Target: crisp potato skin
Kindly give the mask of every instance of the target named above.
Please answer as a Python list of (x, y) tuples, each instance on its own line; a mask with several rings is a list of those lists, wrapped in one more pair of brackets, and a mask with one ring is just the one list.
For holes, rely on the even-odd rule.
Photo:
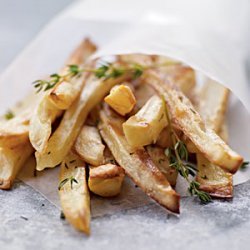
[(163, 128), (167, 126), (167, 122), (163, 104), (162, 99), (155, 95), (150, 98), (147, 102), (135, 115), (130, 117), (123, 125), (123, 130), (126, 138), (130, 146), (134, 148), (139, 148), (143, 146), (151, 144), (155, 142)]
[[(79, 95), (84, 85), (84, 82), (89, 75), (88, 72), (87, 74), (83, 74), (80, 78), (74, 78), (74, 77), (69, 81), (64, 81), (57, 84), (52, 90), (49, 96), (50, 101), (58, 108), (64, 110), (68, 109), (70, 106)], [(97, 50), (97, 46), (88, 38), (85, 38), (81, 43), (75, 50), (72, 54), (68, 60), (68, 65), (74, 64), (75, 65), (81, 65), (85, 63), (93, 53)], [(91, 64), (87, 67), (92, 67), (95, 65)], [(63, 70), (67, 73), (66, 69)]]
[(16, 177), (20, 170), (23, 166), (28, 158), (30, 157), (33, 152), (33, 148), (32, 147), (28, 141), (26, 141), (26, 143), (21, 144), (12, 149), (7, 147), (3, 148), (0, 147), (0, 189), (10, 189)]
[(155, 200), (160, 204), (170, 211), (174, 213), (179, 213), (179, 203), (180, 197), (171, 187), (168, 181), (155, 165), (149, 155), (144, 149), (137, 150), (131, 154), (130, 148), (131, 149), (124, 136), (122, 129), (122, 124), (124, 120), (113, 113), (106, 110), (102, 110), (100, 116), (101, 122), (99, 125), (100, 132), (104, 140), (108, 146), (114, 157), (120, 166), (123, 167), (127, 175), (131, 177), (134, 182), (148, 195)]
[(96, 194), (103, 197), (112, 197), (117, 195), (120, 193), (125, 174), (124, 170), (120, 167), (116, 165), (112, 164), (105, 164), (107, 165), (103, 165), (96, 167), (90, 167), (89, 174), (88, 184), (91, 191)]
[(96, 127), (84, 125), (79, 135), (78, 136), (74, 145), (74, 149), (79, 156), (86, 162), (92, 165), (96, 166), (100, 165), (104, 163), (104, 151), (105, 147), (102, 142), (101, 137), (97, 128)]
[(201, 117), (198, 113), (194, 108), (192, 104), (180, 91), (176, 89), (168, 82), (163, 81), (158, 74), (151, 70), (144, 73), (143, 78), (144, 82), (149, 84), (155, 87), (159, 94), (163, 96), (167, 104), (174, 126), (183, 132), (194, 144), (204, 156), (208, 159), (214, 164), (219, 166), (229, 172), (233, 174), (236, 172), (243, 162), (243, 158), (229, 147), (213, 130), (207, 127)]
[[(225, 120), (225, 114), (227, 106), (229, 95), (229, 90), (221, 85), (214, 81), (210, 80), (202, 87), (200, 97), (201, 95), (201, 99), (198, 106), (198, 110), (201, 115), (205, 121), (207, 126), (214, 130), (224, 141), (227, 141), (227, 136)], [(207, 160), (197, 151), (196, 159), (197, 157), (197, 165), (198, 169), (197, 180), (200, 184), (200, 189), (209, 193), (211, 196), (219, 198), (233, 198), (233, 178), (232, 174), (228, 173), (224, 170), (217, 166), (211, 163)]]
[(94, 76), (90, 77), (86, 83), (80, 98), (77, 99), (64, 114), (64, 115), (58, 127), (50, 138), (47, 145), (46, 150), (41, 153), (36, 151), (37, 170), (41, 171), (45, 168), (52, 168), (61, 163), (71, 149), (77, 137), (80, 132), (81, 128), (85, 122), (88, 114), (96, 105), (100, 103), (110, 90), (115, 85), (125, 81), (131, 79), (131, 74), (129, 71), (128, 73), (114, 79), (113, 78), (105, 79), (98, 79)]
[(59, 190), (59, 195), (63, 212), (66, 218), (73, 227), (78, 230), (83, 232), (88, 235), (90, 234), (90, 197), (87, 184), (86, 175), (86, 167), (84, 162), (74, 153), (70, 152), (67, 156), (64, 161), (61, 165), (60, 176), (60, 182), (68, 178), (72, 177), (78, 182), (71, 185), (70, 181), (66, 182)]

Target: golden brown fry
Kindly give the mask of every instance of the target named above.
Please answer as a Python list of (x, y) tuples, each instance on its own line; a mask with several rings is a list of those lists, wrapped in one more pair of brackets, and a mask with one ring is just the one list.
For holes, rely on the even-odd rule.
[(149, 146), (147, 146), (146, 149), (154, 163), (158, 168), (164, 175), (173, 187), (176, 185), (177, 175), (178, 177), (177, 171), (173, 168), (169, 166), (169, 161), (167, 156), (165, 155), (164, 150), (164, 149), (157, 146), (151, 145)]
[(151, 85), (155, 87), (159, 94), (163, 96), (167, 104), (172, 120), (173, 124), (185, 134), (194, 144), (205, 157), (214, 164), (219, 166), (229, 172), (235, 173), (241, 165), (244, 159), (240, 155), (235, 152), (210, 128), (206, 127), (204, 122), (189, 100), (179, 91), (177, 90), (167, 82), (162, 80), (157, 73), (150, 70), (144, 73), (144, 81)]
[(197, 153), (197, 168), (198, 166), (197, 180), (200, 184), (200, 185), (199, 189), (209, 193), (211, 196), (221, 198), (232, 198), (233, 196), (233, 178), (232, 174), (229, 173), (217, 166), (211, 163), (205, 158), (201, 155)]
[[(48, 141), (51, 135), (52, 125), (57, 117), (58, 117), (62, 114), (62, 110), (56, 106), (56, 102), (50, 102), (54, 98), (50, 98), (50, 93), (45, 93), (38, 104), (33, 115), (31, 119), (29, 136), (32, 146), (40, 153), (44, 151), (47, 146)], [(82, 48), (81, 44), (72, 54), (69, 58), (65, 64), (65, 67), (60, 71), (63, 75), (68, 69), (67, 65), (74, 64), (78, 64), (83, 63), (86, 58), (83, 56), (85, 52)], [(81, 78), (81, 85), (88, 75), (86, 72)], [(72, 100), (72, 95), (69, 99)], [(70, 95), (72, 93), (66, 92)], [(54, 88), (57, 88), (58, 84)], [(66, 87), (64, 90), (68, 90)], [(51, 93), (53, 93), (53, 89), (52, 89)], [(56, 98), (56, 94), (54, 97)]]
[(122, 128), (122, 124), (124, 120), (113, 113), (109, 113), (103, 110), (100, 115), (101, 121), (99, 127), (101, 134), (119, 165), (124, 168), (126, 174), (130, 176), (137, 185), (148, 195), (170, 211), (175, 213), (179, 213), (179, 201), (180, 197), (171, 187), (168, 181), (165, 177), (154, 164), (152, 160), (148, 154), (144, 149), (138, 150), (134, 153), (130, 153), (131, 149), (126, 140), (123, 133)]
[(105, 197), (112, 197), (117, 195), (120, 193), (122, 185), (125, 175), (124, 170), (119, 166), (112, 164), (109, 163), (107, 164), (96, 167), (90, 167), (89, 172), (89, 176), (88, 185), (90, 190), (94, 193), (100, 196)]
[(123, 130), (126, 138), (130, 146), (134, 148), (138, 148), (153, 143), (155, 143), (159, 135), (163, 128), (167, 126), (167, 121), (163, 104), (162, 99), (155, 95), (150, 98), (147, 102), (135, 115), (130, 117), (123, 125)]
[(209, 80), (208, 82), (204, 84), (199, 95), (200, 97), (200, 101), (197, 109), (200, 114), (205, 121), (206, 125), (217, 133), (218, 133), (222, 126), (223, 122), (225, 118), (225, 114), (227, 107), (230, 91), (226, 88), (220, 84), (212, 80)]
[(30, 121), (29, 137), (32, 145), (36, 150), (36, 151), (40, 152), (44, 151), (47, 145), (47, 143), (52, 132), (52, 125), (56, 118), (60, 116), (62, 113), (62, 111), (56, 108), (47, 98), (47, 96), (46, 95), (38, 105)]
[(98, 104), (100, 103), (110, 90), (114, 86), (131, 78), (130, 71), (128, 73), (116, 78), (110, 78), (105, 80), (101, 79), (96, 79), (94, 76), (87, 80), (85, 87), (82, 92), (81, 99), (76, 100), (73, 104), (65, 113), (63, 117), (59, 126), (50, 138), (47, 147), (45, 151), (41, 153), (39, 152), (36, 153), (37, 165), (37, 170), (42, 170), (47, 167), (52, 168), (58, 164), (61, 163), (69, 151), (72, 147), (79, 133), (81, 128), (85, 121), (89, 112)]
[(104, 162), (104, 151), (105, 147), (102, 141), (101, 137), (97, 128), (96, 127), (84, 125), (79, 135), (78, 136), (74, 145), (74, 149), (79, 156), (86, 162), (90, 164), (95, 166), (102, 165)]
[(18, 173), (23, 166), (26, 160), (29, 158), (33, 151), (33, 149), (29, 142), (27, 141), (28, 142), (19, 145), (14, 148), (11, 149), (6, 147), (2, 148), (0, 146), (0, 189), (10, 189)]
[(1, 122), (0, 127), (0, 146), (3, 147), (7, 147), (12, 148), (26, 142), (28, 138), (29, 124), (29, 120), (31, 116), (31, 112), (30, 111), (26, 111), (16, 116), (10, 120)]
[[(224, 123), (225, 117), (225, 112), (227, 107), (229, 94), (229, 90), (221, 85), (215, 82), (210, 80), (203, 87), (201, 91), (201, 99), (200, 104), (198, 107), (199, 112), (206, 122), (207, 126), (215, 130), (220, 137), (225, 137), (225, 133), (221, 135), (219, 131), (224, 132), (226, 124)], [(197, 180), (200, 184), (200, 189), (209, 193), (211, 196), (225, 198), (231, 198), (233, 195), (233, 181), (232, 174), (226, 172), (222, 169), (206, 160), (201, 154), (197, 153), (197, 165), (198, 169)]]
[(62, 208), (64, 214), (66, 218), (73, 227), (80, 231), (85, 232), (88, 236), (90, 233), (90, 198), (87, 184), (86, 175), (86, 168), (85, 164), (78, 156), (73, 153), (69, 153), (61, 165), (59, 190), (59, 194)]
[[(81, 92), (87, 77), (89, 76), (89, 73), (83, 73), (80, 77), (78, 76), (72, 78), (68, 81), (59, 82), (52, 90), (49, 95), (48, 97), (50, 100), (57, 108), (65, 110), (69, 108), (70, 106), (74, 101), (80, 94)], [(88, 38), (84, 40), (83, 41), (75, 51), (69, 60), (70, 61), (69, 65), (71, 64), (78, 65), (82, 65), (86, 63), (86, 62), (89, 58), (97, 49), (96, 45), (89, 39)], [(92, 63), (88, 64), (90, 65), (86, 65), (87, 68), (91, 68), (95, 65)]]

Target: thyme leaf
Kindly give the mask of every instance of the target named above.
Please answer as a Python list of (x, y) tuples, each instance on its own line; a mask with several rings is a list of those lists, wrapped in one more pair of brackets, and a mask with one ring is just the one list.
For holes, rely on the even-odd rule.
[(165, 100), (163, 95), (162, 99), (164, 106), (165, 111), (169, 126), (169, 135), (172, 141), (172, 143), (173, 147), (165, 149), (165, 154), (168, 158), (170, 163), (170, 166), (174, 168), (189, 184), (188, 190), (191, 195), (193, 196), (197, 196), (202, 203), (207, 203), (212, 201), (211, 196), (207, 193), (203, 191), (199, 190), (200, 184), (199, 182), (195, 181), (191, 181), (189, 177), (191, 176), (195, 176), (197, 171), (196, 166), (188, 161), (188, 151), (186, 146), (184, 142), (181, 141), (175, 132), (172, 125), (171, 120), (166, 104)]
[(71, 189), (73, 189), (73, 185), (74, 183), (78, 184), (78, 181), (72, 176), (68, 178), (66, 178), (59, 183), (58, 190), (60, 191), (65, 184), (69, 182), (70, 184)]
[(4, 116), (6, 120), (9, 120), (15, 117), (14, 113), (10, 110), (8, 110), (5, 114)]

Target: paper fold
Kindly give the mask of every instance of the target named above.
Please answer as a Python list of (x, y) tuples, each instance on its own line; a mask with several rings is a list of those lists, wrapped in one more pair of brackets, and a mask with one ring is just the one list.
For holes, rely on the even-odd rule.
[[(238, 45), (242, 43), (236, 39), (227, 39), (227, 34), (222, 31), (229, 31), (220, 27), (222, 32), (212, 32), (207, 26), (204, 31), (200, 25), (194, 26), (194, 20), (184, 21), (177, 15), (164, 15), (167, 5), (161, 9), (156, 7), (159, 0), (155, 1), (154, 7), (149, 12), (150, 1), (145, 1), (149, 9), (144, 8), (138, 17), (128, 15), (129, 11), (126, 7), (121, 11), (115, 3), (113, 9), (108, 10), (107, 5), (115, 1), (108, 0), (102, 12), (96, 10), (95, 5), (87, 1), (77, 3), (61, 14), (48, 25), (2, 74), (0, 78), (0, 112), (4, 113), (12, 105), (25, 96), (31, 88), (31, 82), (46, 75), (57, 71), (70, 52), (83, 37), (89, 36), (101, 47), (96, 56), (131, 53), (161, 54), (177, 59), (193, 67), (193, 68), (228, 87), (242, 102), (246, 108), (234, 97), (231, 101), (228, 116), (230, 139), (231, 146), (249, 160), (250, 144), (250, 117), (248, 112), (250, 111), (249, 90), (244, 70), (244, 49), (238, 49)], [(33, 187), (54, 203), (58, 204), (56, 187), (58, 182), (57, 171), (48, 171), (44, 176), (35, 180), (28, 174), (20, 174), (21, 179)], [(238, 172), (234, 180), (234, 184), (242, 183), (250, 179), (250, 169), (245, 172)], [(53, 188), (51, 192), (46, 189), (49, 182)], [(130, 1), (126, 4), (130, 6), (134, 1)], [(116, 13), (121, 13), (119, 19)], [(134, 2), (134, 9), (138, 7)]]

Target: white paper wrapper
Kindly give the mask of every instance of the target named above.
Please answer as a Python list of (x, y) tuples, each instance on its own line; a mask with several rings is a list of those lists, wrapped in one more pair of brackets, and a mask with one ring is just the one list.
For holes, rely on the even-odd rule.
[[(248, 88), (243, 65), (247, 49), (244, 40), (232, 35), (227, 25), (226, 18), (222, 19), (220, 28), (211, 32), (207, 21), (199, 22), (191, 14), (185, 18), (175, 13), (173, 4), (171, 13), (168, 6), (157, 1), (145, 1), (141, 10), (135, 14), (129, 6), (138, 10), (141, 4), (126, 1), (126, 6), (117, 4), (118, 1), (108, 0), (110, 1), (86, 1), (77, 3), (60, 15), (46, 27), (7, 69), (0, 78), (0, 96), (1, 104), (0, 109), (2, 113), (23, 97), (31, 88), (31, 82), (44, 76), (57, 71), (72, 50), (84, 36), (89, 36), (100, 46), (100, 50), (96, 56), (129, 53), (162, 54), (180, 60), (196, 69), (198, 72), (216, 80), (231, 89), (235, 96), (240, 99), (242, 103), (235, 97), (231, 99), (228, 115), (228, 119), (230, 139), (230, 145), (247, 159), (249, 159), (250, 145), (250, 132), (249, 128), (250, 118), (249, 113), (250, 107), (248, 97), (250, 93)], [(58, 169), (44, 171), (34, 178), (32, 169), (27, 166), (20, 175), (20, 179), (30, 185), (41, 193), (52, 202), (58, 206), (57, 186), (58, 182)], [(141, 206), (152, 202), (136, 188), (128, 180), (121, 196), (112, 201), (124, 208)], [(110, 210), (110, 203), (95, 197), (92, 201), (94, 209), (94, 216), (98, 216), (117, 209), (115, 205)], [(234, 179), (234, 184), (242, 183), (250, 179), (250, 170), (237, 173)], [(237, 21), (242, 29), (242, 37), (245, 37), (244, 16)], [(192, 5), (198, 2), (192, 0), (186, 7), (192, 9)], [(98, 206), (101, 202), (104, 209), (98, 212)], [(208, 15), (206, 7), (204, 14)], [(226, 34), (231, 35), (225, 39)], [(209, 5), (208, 0), (205, 5)], [(223, 13), (218, 12), (218, 16)], [(248, 110), (244, 108), (243, 103)]]

